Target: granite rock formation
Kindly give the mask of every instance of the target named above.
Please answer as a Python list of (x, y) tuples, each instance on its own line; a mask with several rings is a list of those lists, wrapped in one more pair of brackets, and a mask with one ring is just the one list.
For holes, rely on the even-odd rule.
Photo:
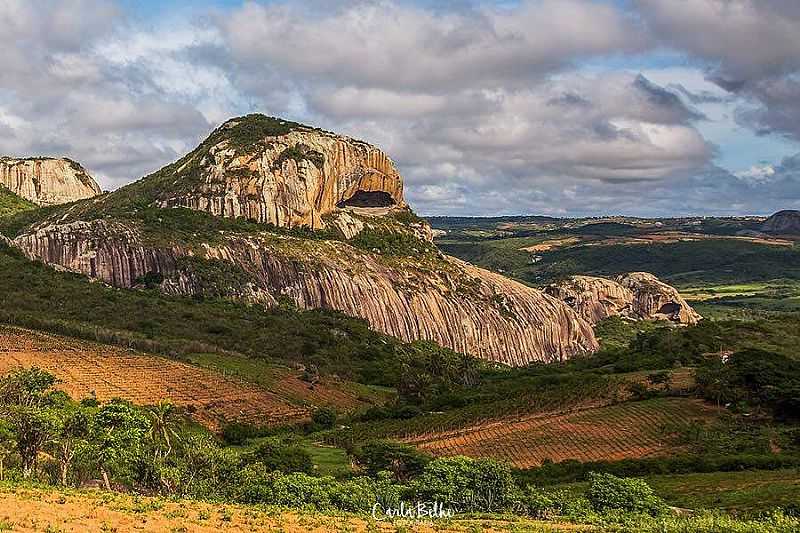
[(3, 156), (0, 160), (0, 183), (17, 195), (38, 205), (43, 206), (62, 204), (93, 197), (101, 193), (101, 189), (94, 180), (80, 164), (68, 159), (40, 158), (32, 158), (16, 159)]
[[(567, 359), (599, 348), (590, 324), (557, 298), (441, 253), (432, 244), (431, 228), (407, 209), (402, 196), (402, 180), (386, 155), (370, 145), (314, 129), (260, 116), (228, 120), (192, 153), (160, 171), (118, 191), (60, 209), (11, 235), (14, 245), (31, 258), (121, 287), (137, 287), (144, 278), (160, 280), (160, 289), (168, 294), (222, 296), (268, 306), (287, 299), (299, 307), (335, 309), (367, 320), (374, 329), (408, 341), (428, 339), (461, 352), (512, 365)], [(197, 226), (180, 227), (192, 212), (177, 207), (195, 209)]]
[(767, 218), (761, 226), (761, 231), (765, 233), (784, 235), (800, 235), (800, 210), (784, 210), (778, 212)]
[(635, 272), (618, 276), (613, 279), (588, 276), (574, 276), (546, 287), (545, 292), (563, 301), (570, 306), (583, 318), (593, 324), (611, 316), (618, 316), (635, 320), (666, 320), (682, 324), (695, 324), (702, 319), (681, 296), (676, 289), (662, 282), (652, 274), (641, 272)]
[[(256, 115), (229, 120), (214, 132), (206, 143), (196, 150), (170, 173), (179, 179), (189, 177), (197, 181), (192, 188), (173, 195), (160, 195), (159, 202), (160, 207), (185, 207), (224, 217), (241, 217), (282, 227), (307, 226), (315, 229), (325, 227), (324, 217), (340, 207), (384, 208), (404, 206), (402, 179), (390, 158), (380, 150), (364, 142), (297, 124)], [(253, 143), (248, 136), (252, 131), (258, 135)]]

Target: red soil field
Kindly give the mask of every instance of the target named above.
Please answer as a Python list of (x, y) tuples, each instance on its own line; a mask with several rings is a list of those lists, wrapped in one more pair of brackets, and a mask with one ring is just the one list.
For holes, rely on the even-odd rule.
[(584, 462), (666, 455), (676, 452), (673, 432), (674, 428), (695, 421), (711, 421), (717, 416), (718, 410), (698, 400), (683, 398), (665, 398), (638, 402), (629, 402), (615, 405), (577, 410), (570, 412), (534, 414), (521, 417), (498, 419), (451, 431), (418, 435), (403, 440), (434, 456), (465, 455), (475, 457), (490, 457), (505, 460), (520, 468), (537, 466), (547, 459), (557, 462), (569, 459), (575, 459)]
[(0, 326), (0, 374), (5, 374), (15, 368), (36, 366), (52, 373), (62, 382), (57, 385), (75, 399), (93, 396), (102, 402), (117, 397), (142, 405), (153, 405), (166, 398), (185, 408), (195, 420), (212, 429), (218, 429), (222, 420), (238, 420), (260, 425), (288, 424), (307, 418), (313, 405), (333, 405), (342, 409), (356, 407), (360, 402), (354, 394), (323, 383), (310, 386), (289, 370), (269, 390), (237, 379), (226, 377), (215, 371), (148, 354), (16, 328)]

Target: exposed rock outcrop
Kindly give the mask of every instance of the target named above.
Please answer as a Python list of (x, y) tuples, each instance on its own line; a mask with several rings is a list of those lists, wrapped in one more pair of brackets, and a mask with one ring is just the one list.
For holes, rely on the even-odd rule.
[(272, 306), (278, 297), (288, 297), (300, 308), (330, 308), (366, 319), (374, 328), (407, 341), (422, 339), (432, 340), (459, 351), (517, 366), (533, 361), (561, 360), (598, 349), (590, 325), (557, 299), (504, 277), (446, 256), (415, 258), (387, 258), (357, 249), (340, 241), (313, 241), (271, 234), (226, 237), (223, 244), (207, 245), (198, 251), (186, 246), (155, 248), (144, 245), (135, 229), (105, 220), (49, 226), (17, 237), (13, 242), (30, 257), (122, 287), (131, 287), (141, 275), (156, 272), (165, 276), (164, 289), (172, 294), (201, 294), (214, 282), (184, 267), (187, 258), (235, 265), (242, 273), (236, 284), (227, 282), (228, 295)]
[[(179, 161), (118, 191), (65, 207), (14, 235), (13, 243), (30, 257), (122, 287), (136, 286), (142, 279), (159, 280), (162, 291), (172, 294), (201, 294), (240, 299), (269, 306), (286, 297), (301, 308), (332, 308), (367, 320), (375, 329), (407, 341), (429, 339), (461, 352), (509, 364), (561, 360), (598, 349), (591, 326), (561, 301), (537, 290), (439, 253), (431, 243), (433, 236), (430, 226), (412, 213), (404, 203), (402, 181), (390, 159), (380, 150), (365, 143), (297, 124), (258, 115), (230, 120), (212, 133), (200, 146)], [(173, 209), (179, 207), (205, 212), (221, 219)], [(262, 223), (258, 226), (226, 218), (243, 218)]]
[(761, 231), (767, 233), (783, 235), (800, 235), (800, 210), (784, 210), (776, 213), (769, 217), (761, 226)]
[[(324, 217), (340, 207), (383, 208), (404, 206), (402, 179), (390, 158), (379, 149), (361, 141), (293, 123), (256, 115), (229, 120), (214, 132), (205, 143), (167, 173), (178, 179), (189, 178), (197, 181), (191, 189), (159, 196), (159, 204), (163, 207), (185, 207), (227, 217), (241, 217), (282, 227), (307, 226), (314, 228), (325, 227)], [(249, 134), (262, 132), (253, 143)]]
[(662, 282), (652, 274), (641, 272), (635, 272), (622, 275), (612, 279), (588, 276), (574, 276), (546, 287), (545, 292), (563, 301), (570, 306), (583, 318), (593, 324), (611, 316), (621, 316), (625, 318), (637, 320), (666, 320), (683, 324), (695, 324), (702, 319), (681, 296), (676, 289)]
[(68, 159), (38, 158), (29, 158), (19, 159), (3, 157), (0, 160), (0, 183), (19, 196), (36, 204), (44, 206), (67, 203), (92, 197), (101, 193), (101, 189), (94, 180), (80, 164)]

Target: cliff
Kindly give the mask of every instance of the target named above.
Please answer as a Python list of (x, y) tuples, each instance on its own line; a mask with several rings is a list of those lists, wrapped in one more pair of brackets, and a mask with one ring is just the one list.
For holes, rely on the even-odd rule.
[(681, 296), (676, 289), (660, 281), (652, 274), (641, 272), (635, 272), (619, 276), (614, 279), (586, 276), (574, 276), (546, 287), (545, 292), (563, 301), (572, 308), (583, 318), (593, 324), (611, 316), (620, 316), (635, 320), (666, 320), (682, 324), (695, 324), (702, 319)]
[(0, 184), (22, 198), (41, 206), (62, 204), (92, 197), (101, 193), (101, 189), (82, 166), (70, 159), (36, 158), (19, 159), (4, 157), (0, 159)]
[(15, 245), (29, 257), (124, 288), (155, 282), (165, 293), (231, 298), (266, 306), (287, 302), (302, 308), (327, 308), (365, 319), (375, 329), (407, 341), (429, 339), (458, 351), (517, 366), (533, 361), (561, 360), (598, 349), (591, 326), (564, 303), (538, 290), (441, 254), (432, 243), (432, 229), (405, 206), (401, 179), (388, 157), (368, 144), (300, 125), (256, 115), (227, 121), (195, 150), (174, 164), (113, 193), (61, 208), (22, 228), (6, 230)]
[(764, 221), (760, 228), (762, 232), (783, 235), (800, 235), (800, 211), (796, 210), (786, 210), (775, 213)]

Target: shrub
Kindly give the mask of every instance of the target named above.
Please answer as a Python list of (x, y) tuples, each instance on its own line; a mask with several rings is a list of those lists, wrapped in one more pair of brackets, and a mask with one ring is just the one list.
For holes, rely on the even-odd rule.
[(236, 446), (244, 444), (249, 439), (258, 435), (258, 429), (249, 424), (237, 422), (233, 422), (223, 426), (222, 431), (222, 435), (223, 441), (227, 444)]
[(664, 502), (655, 495), (651, 487), (644, 480), (632, 478), (620, 478), (610, 474), (600, 473), (591, 473), (590, 478), (590, 485), (587, 493), (587, 497), (592, 506), (597, 511), (602, 512), (613, 510), (642, 513), (646, 513), (654, 516), (662, 512), (665, 507)]
[(337, 414), (335, 410), (326, 407), (322, 407), (315, 410), (312, 415), (312, 421), (319, 429), (330, 429), (334, 428), (337, 420)]
[(452, 505), (462, 512), (488, 512), (508, 509), (518, 496), (517, 488), (508, 465), (489, 459), (476, 460), (465, 457), (458, 456), (433, 460), (425, 468), (421, 476), (414, 480), (411, 487), (418, 500), (435, 501)]
[(261, 462), (269, 471), (280, 471), (285, 473), (296, 472), (311, 473), (313, 470), (313, 463), (310, 454), (304, 449), (299, 446), (293, 445), (288, 445), (275, 436), (264, 441), (251, 455), (253, 462)]
[(538, 519), (550, 519), (555, 516), (563, 514), (564, 504), (568, 498), (565, 493), (556, 491), (550, 491), (534, 486), (527, 486), (521, 497), (521, 504), (527, 514)]
[(430, 459), (425, 455), (412, 446), (392, 441), (375, 441), (366, 444), (355, 452), (355, 457), (359, 464), (363, 466), (367, 473), (374, 476), (383, 471), (391, 472), (395, 478), (402, 481), (407, 480), (420, 474)]

